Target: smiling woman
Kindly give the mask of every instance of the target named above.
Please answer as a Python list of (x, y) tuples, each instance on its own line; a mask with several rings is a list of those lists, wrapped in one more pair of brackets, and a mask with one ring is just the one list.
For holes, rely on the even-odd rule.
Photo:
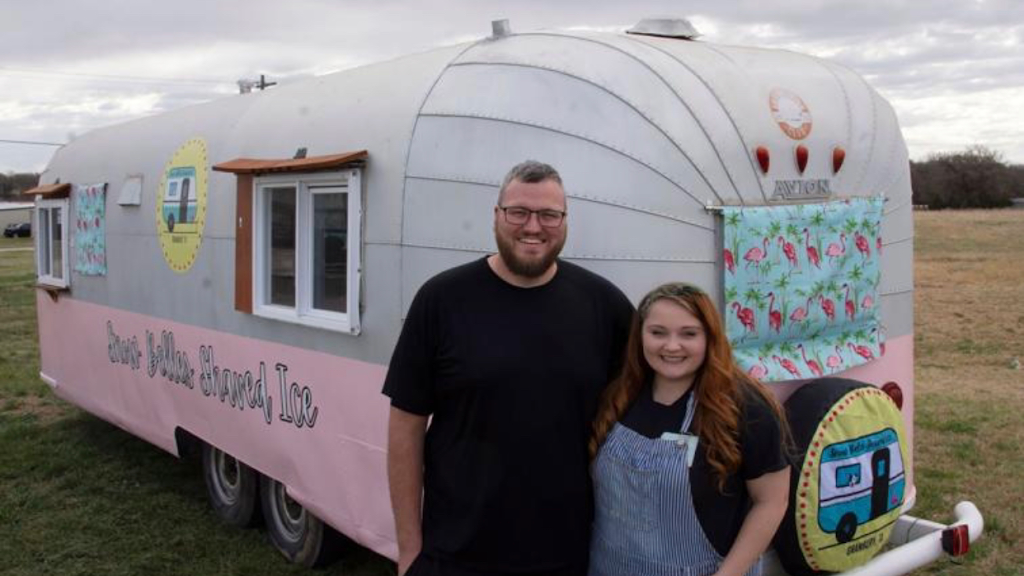
[(609, 385), (601, 403), (591, 444), (596, 510), (589, 571), (592, 576), (651, 573), (666, 566), (687, 573), (761, 574), (760, 554), (768, 547), (788, 505), (790, 468), (783, 451), (787, 429), (781, 408), (764, 385), (748, 377), (736, 364), (719, 315), (707, 293), (690, 284), (672, 283), (655, 288), (640, 301), (633, 323), (622, 374)]

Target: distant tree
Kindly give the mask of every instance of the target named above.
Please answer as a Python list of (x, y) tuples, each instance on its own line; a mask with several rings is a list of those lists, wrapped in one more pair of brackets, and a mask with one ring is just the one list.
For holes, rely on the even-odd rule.
[(21, 193), (38, 185), (40, 174), (34, 173), (17, 173), (9, 172), (6, 174), (0, 174), (0, 200), (11, 201), (18, 200)]
[(1009, 206), (1014, 193), (1014, 175), (1022, 173), (1006, 165), (999, 153), (983, 146), (972, 146), (962, 152), (934, 154), (923, 162), (911, 162), (913, 200), (914, 204), (924, 204), (934, 209), (953, 208), (993, 208)]
[(1024, 165), (1019, 164), (1009, 166), (1010, 184), (1010, 192), (1011, 198), (1024, 198)]

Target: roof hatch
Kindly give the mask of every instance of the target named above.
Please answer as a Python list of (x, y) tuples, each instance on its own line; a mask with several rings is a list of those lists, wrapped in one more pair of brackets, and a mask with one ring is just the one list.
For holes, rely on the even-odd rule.
[(632, 28), (625, 32), (631, 34), (644, 35), (692, 40), (701, 35), (688, 20), (680, 18), (648, 18), (642, 20)]

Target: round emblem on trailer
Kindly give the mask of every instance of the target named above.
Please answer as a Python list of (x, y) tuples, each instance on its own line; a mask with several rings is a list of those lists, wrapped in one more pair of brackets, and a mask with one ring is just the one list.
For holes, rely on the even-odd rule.
[(193, 138), (178, 148), (164, 169), (157, 196), (156, 207), (156, 227), (164, 259), (175, 272), (186, 273), (194, 262), (202, 241), (206, 212), (207, 186), (207, 158), (205, 141), (200, 138)]
[(811, 131), (813, 123), (809, 109), (800, 97), (793, 92), (780, 88), (771, 90), (769, 97), (769, 104), (771, 112), (773, 118), (786, 135), (795, 140), (801, 140), (807, 137)]

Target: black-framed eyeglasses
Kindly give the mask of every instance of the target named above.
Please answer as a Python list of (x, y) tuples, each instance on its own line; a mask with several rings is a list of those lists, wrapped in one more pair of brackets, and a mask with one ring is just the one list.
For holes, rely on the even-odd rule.
[(498, 208), (504, 212), (504, 217), (507, 223), (514, 225), (523, 225), (528, 222), (532, 214), (536, 214), (540, 225), (544, 227), (553, 228), (560, 226), (568, 212), (564, 211), (550, 209), (532, 210), (524, 207), (514, 206), (498, 206)]

